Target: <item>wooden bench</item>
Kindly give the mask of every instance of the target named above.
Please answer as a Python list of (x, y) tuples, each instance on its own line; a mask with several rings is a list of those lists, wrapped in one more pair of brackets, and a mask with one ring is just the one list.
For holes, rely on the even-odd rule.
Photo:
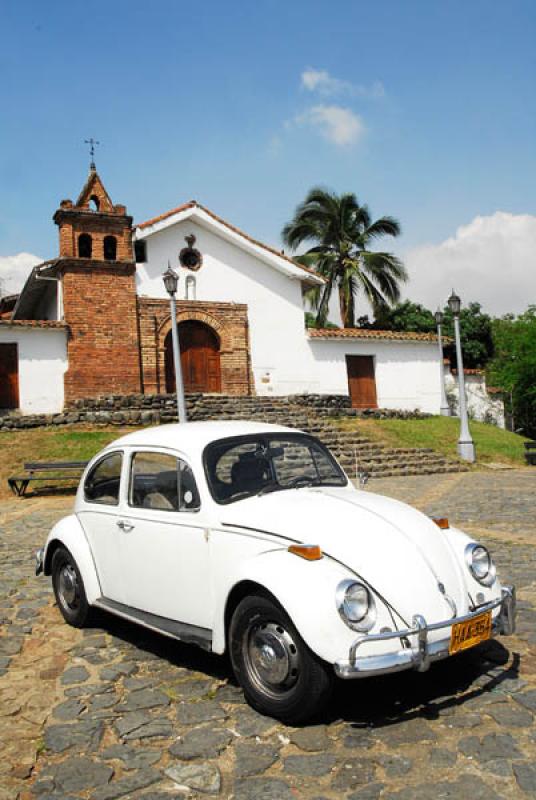
[(525, 458), (528, 465), (536, 466), (536, 442), (524, 442), (525, 452)]
[[(24, 469), (27, 474), (15, 476), (8, 478), (8, 484), (12, 492), (20, 497), (24, 496), (29, 483), (33, 481), (40, 481), (55, 482), (75, 479), (79, 478), (83, 470), (87, 466), (88, 461), (73, 461), (69, 462), (28, 462), (24, 464)], [(50, 473), (63, 473), (59, 475)]]

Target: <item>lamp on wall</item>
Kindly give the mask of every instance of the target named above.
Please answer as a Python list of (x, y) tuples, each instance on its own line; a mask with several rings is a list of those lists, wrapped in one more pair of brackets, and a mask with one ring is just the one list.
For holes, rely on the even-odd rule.
[(178, 419), (180, 423), (185, 423), (187, 420), (182, 371), (182, 367), (180, 357), (179, 338), (176, 314), (176, 303), (175, 296), (177, 292), (179, 277), (176, 272), (172, 270), (168, 260), (168, 270), (162, 275), (165, 288), (170, 297), (172, 343), (176, 388), (177, 407)]
[(457, 447), (458, 453), (461, 458), (470, 462), (476, 461), (475, 446), (470, 433), (469, 426), (466, 399), (463, 361), (461, 345), (459, 319), (461, 304), (460, 297), (455, 294), (453, 290), (448, 302), (449, 307), (453, 315), (457, 361), (458, 384), (460, 416), (460, 434)]
[(438, 309), (434, 314), (437, 327), (439, 353), (440, 375), (441, 397), (440, 414), (444, 416), (450, 416), (450, 408), (447, 401), (445, 384), (444, 363), (444, 359), (441, 328), (443, 320), (443, 313)]

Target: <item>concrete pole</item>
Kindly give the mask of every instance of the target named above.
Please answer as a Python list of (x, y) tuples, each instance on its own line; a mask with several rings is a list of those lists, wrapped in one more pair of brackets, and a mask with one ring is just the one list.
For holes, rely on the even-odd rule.
[(172, 343), (174, 367), (176, 383), (176, 394), (178, 419), (180, 423), (186, 423), (187, 419), (181, 361), (180, 354), (178, 327), (176, 316), (176, 305), (175, 296), (173, 293), (170, 297), (171, 310), (172, 332)]
[(446, 393), (445, 382), (444, 357), (442, 341), (441, 323), (437, 323), (438, 338), (439, 354), (440, 374), (441, 396), (440, 414), (444, 416), (450, 416), (451, 414), (450, 408), (448, 404)]
[(457, 447), (458, 453), (461, 458), (472, 463), (476, 461), (475, 446), (470, 433), (469, 426), (465, 390), (464, 371), (461, 345), (459, 321), (458, 315), (454, 315), (454, 323), (456, 350), (457, 356), (460, 422), (460, 434)]

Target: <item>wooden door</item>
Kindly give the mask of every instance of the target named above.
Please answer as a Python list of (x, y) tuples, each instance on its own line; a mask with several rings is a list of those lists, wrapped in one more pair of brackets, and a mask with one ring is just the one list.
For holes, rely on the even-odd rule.
[[(209, 393), (221, 391), (221, 377), (219, 343), (216, 335), (207, 325), (194, 321), (189, 321), (179, 324), (179, 337), (182, 369), (185, 392), (196, 392)], [(166, 390), (171, 393), (175, 391), (175, 379), (173, 365), (171, 331), (166, 338), (165, 346), (166, 382)]]
[(0, 346), (0, 409), (15, 409), (19, 407), (18, 367), (18, 349), (17, 344), (8, 344), (2, 343)]
[(373, 356), (346, 356), (349, 391), (352, 408), (377, 408), (377, 399)]

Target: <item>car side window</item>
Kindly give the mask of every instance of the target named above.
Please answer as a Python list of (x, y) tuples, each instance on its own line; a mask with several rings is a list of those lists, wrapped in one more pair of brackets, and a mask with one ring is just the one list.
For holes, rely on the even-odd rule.
[(129, 496), (129, 504), (136, 508), (149, 508), (168, 511), (194, 511), (199, 509), (200, 505), (199, 495), (192, 470), (186, 462), (168, 454), (151, 452), (137, 452), (132, 456)]
[(87, 502), (105, 505), (117, 506), (119, 502), (120, 481), (122, 464), (122, 453), (111, 453), (99, 461), (91, 470), (86, 478), (84, 486), (84, 497)]

